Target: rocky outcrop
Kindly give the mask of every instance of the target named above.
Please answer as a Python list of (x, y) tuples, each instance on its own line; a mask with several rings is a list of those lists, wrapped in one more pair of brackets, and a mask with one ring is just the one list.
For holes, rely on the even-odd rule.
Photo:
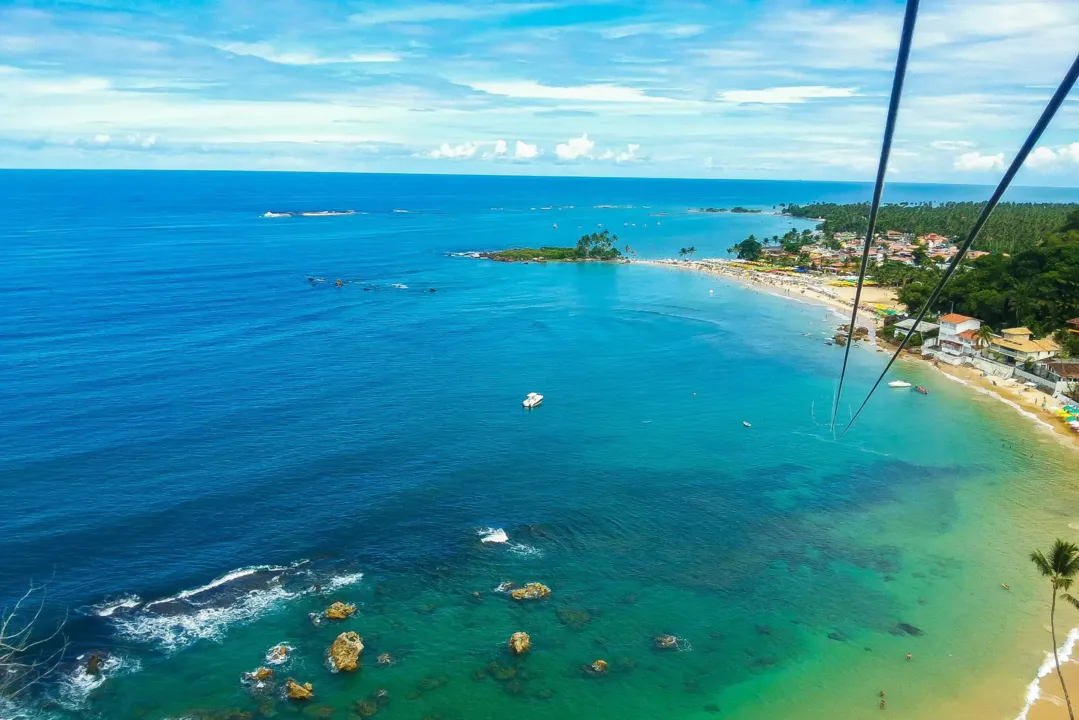
[(267, 653), (266, 658), (267, 663), (277, 665), (282, 664), (288, 660), (291, 649), (287, 644), (279, 644), (272, 647)]
[(659, 635), (654, 638), (654, 646), (658, 649), (677, 649), (678, 637), (671, 635)]
[(516, 655), (520, 655), (528, 651), (531, 647), (530, 636), (524, 632), (514, 632), (510, 638), (508, 644), (511, 651)]
[(550, 588), (538, 582), (527, 583), (523, 588), (515, 589), (511, 591), (511, 597), (515, 600), (526, 600), (543, 599), (548, 598), (551, 594)]
[(307, 700), (313, 697), (313, 685), (310, 683), (301, 684), (297, 682), (292, 678), (288, 678), (286, 682), (286, 694), (289, 699), (296, 700)]
[(597, 674), (601, 674), (606, 672), (608, 668), (608, 663), (604, 660), (600, 659), (595, 661), (589, 666), (592, 672)]
[(343, 620), (353, 615), (356, 611), (356, 606), (353, 604), (347, 604), (340, 602), (334, 602), (331, 606), (324, 611), (324, 617), (329, 620)]
[(92, 653), (85, 665), (85, 671), (87, 675), (94, 676), (98, 675), (101, 669), (102, 659), (101, 655), (97, 653)]
[(274, 671), (265, 667), (258, 667), (250, 676), (257, 681), (264, 681), (274, 677)]
[(329, 648), (330, 661), (338, 671), (347, 672), (355, 671), (358, 667), (360, 655), (364, 647), (361, 637), (355, 632), (349, 631), (340, 634)]

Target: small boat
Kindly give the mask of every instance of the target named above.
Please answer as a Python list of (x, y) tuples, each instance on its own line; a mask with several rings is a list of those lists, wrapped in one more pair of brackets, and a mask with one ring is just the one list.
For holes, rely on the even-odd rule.
[(911, 383), (905, 381), (899, 380), (888, 382), (888, 386), (892, 388), (911, 388)]
[(749, 428), (753, 426), (749, 423), (750, 422), (744, 421), (742, 422), (742, 423), (745, 427)]
[(918, 385), (914, 389), (915, 391), (923, 395), (927, 395), (928, 393), (928, 389), (923, 386)]
[(543, 395), (533, 392), (527, 395), (522, 404), (524, 408), (530, 409), (540, 406), (543, 400)]

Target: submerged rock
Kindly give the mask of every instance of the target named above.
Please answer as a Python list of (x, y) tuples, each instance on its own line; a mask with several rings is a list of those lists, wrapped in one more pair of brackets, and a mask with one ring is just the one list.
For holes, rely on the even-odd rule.
[(302, 714), (304, 717), (313, 718), (321, 720), (327, 720), (336, 714), (337, 709), (331, 706), (325, 705), (312, 705), (304, 709)]
[(361, 637), (354, 630), (340, 634), (330, 647), (329, 652), (331, 662), (338, 671), (351, 672), (358, 667), (360, 655), (364, 647)]
[(606, 672), (608, 668), (608, 663), (604, 660), (600, 659), (595, 661), (589, 666), (592, 672), (599, 674)]
[(556, 613), (558, 618), (561, 623), (575, 630), (580, 630), (592, 620), (591, 614), (586, 610), (567, 608), (560, 608)]
[(313, 685), (309, 683), (300, 684), (292, 678), (288, 678), (286, 682), (286, 694), (289, 699), (298, 700), (306, 700), (314, 696), (313, 689)]
[(527, 583), (523, 588), (515, 589), (511, 591), (511, 597), (515, 600), (524, 600), (543, 599), (548, 598), (551, 594), (550, 588), (538, 582)]
[(426, 692), (435, 690), (442, 687), (448, 683), (448, 678), (441, 676), (431, 676), (421, 679), (417, 684), (417, 686), (420, 691)]
[(356, 606), (353, 604), (348, 604), (340, 602), (335, 602), (323, 612), (325, 618), (331, 620), (343, 620), (353, 615), (356, 611)]
[(368, 698), (356, 702), (353, 706), (355, 713), (364, 718), (368, 718), (373, 716), (379, 711), (379, 705), (375, 700)]
[(382, 666), (388, 666), (394, 664), (394, 659), (387, 653), (383, 653), (377, 656), (377, 665)]
[(510, 638), (508, 644), (511, 651), (517, 655), (521, 655), (530, 649), (531, 644), (529, 635), (524, 632), (515, 632)]
[(912, 636), (920, 636), (924, 635), (924, 631), (917, 627), (905, 622), (901, 622), (896, 624), (890, 632), (894, 635), (902, 635), (904, 634)]
[(654, 638), (653, 643), (657, 649), (677, 649), (678, 645), (678, 637), (671, 635), (659, 635)]

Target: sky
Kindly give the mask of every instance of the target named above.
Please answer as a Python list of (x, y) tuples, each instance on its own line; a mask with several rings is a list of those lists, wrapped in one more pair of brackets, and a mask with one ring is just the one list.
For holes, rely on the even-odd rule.
[[(830, 180), (871, 180), (875, 172), (903, 14), (903, 2), (862, 0), (662, 0), (391, 2), (335, 0), (88, 0), (76, 2), (0, 0), (0, 167), (276, 170)], [(889, 173), (893, 181), (995, 184), (1079, 50), (1079, 2), (1068, 0), (922, 0)], [(1016, 181), (1025, 185), (1079, 186), (1079, 94), (1074, 91)]]

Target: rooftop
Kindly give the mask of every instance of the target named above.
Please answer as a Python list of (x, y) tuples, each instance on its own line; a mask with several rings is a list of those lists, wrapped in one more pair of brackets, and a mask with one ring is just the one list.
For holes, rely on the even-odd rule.
[[(895, 327), (909, 332), (915, 323), (915, 318), (909, 318), (895, 323)], [(918, 324), (917, 332), (923, 333), (938, 329), (940, 325), (924, 321)]]
[(1056, 352), (1061, 348), (1051, 339), (1047, 338), (1039, 340), (1000, 338), (994, 338), (992, 345), (1009, 349), (1021, 352), (1033, 353), (1044, 352)]
[(940, 323), (960, 324), (960, 323), (977, 319), (957, 313), (950, 313), (940, 317)]
[(1001, 334), (1007, 336), (1023, 335), (1028, 336), (1032, 335), (1032, 331), (1028, 328), (1024, 327), (1017, 327), (1015, 328), (1008, 328), (1002, 329)]

